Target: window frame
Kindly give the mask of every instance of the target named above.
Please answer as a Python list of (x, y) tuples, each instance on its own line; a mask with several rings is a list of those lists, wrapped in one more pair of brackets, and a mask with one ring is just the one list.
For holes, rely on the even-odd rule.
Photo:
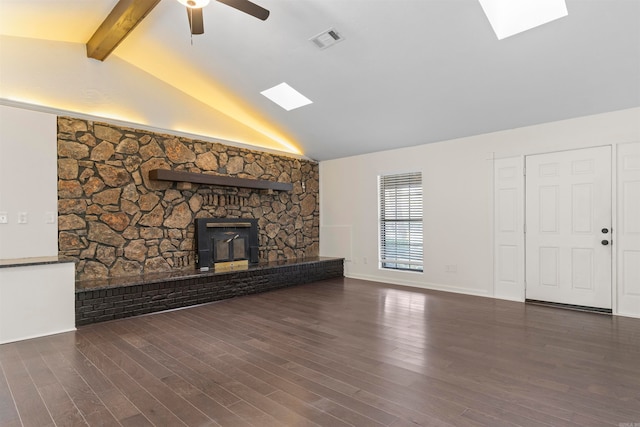
[[(378, 179), (378, 265), (380, 269), (422, 273), (424, 261), (423, 192), (422, 171), (387, 174), (379, 174)], [(399, 239), (405, 243), (398, 243)]]

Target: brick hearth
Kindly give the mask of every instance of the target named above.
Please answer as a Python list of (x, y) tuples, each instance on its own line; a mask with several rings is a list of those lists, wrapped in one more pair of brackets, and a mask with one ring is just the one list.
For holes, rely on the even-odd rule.
[(76, 282), (75, 310), (77, 326), (189, 306), (306, 283), (338, 277), (343, 277), (343, 258), (332, 258), (314, 257), (300, 260), (287, 260), (261, 263), (246, 270), (218, 273), (212, 271), (201, 272), (194, 269), (107, 279), (82, 280)]

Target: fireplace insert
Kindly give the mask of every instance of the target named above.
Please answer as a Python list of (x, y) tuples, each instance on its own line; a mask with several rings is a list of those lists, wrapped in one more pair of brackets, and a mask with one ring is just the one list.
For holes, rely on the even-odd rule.
[(253, 264), (258, 263), (258, 232), (257, 219), (207, 218), (199, 218), (195, 220), (196, 260), (196, 265), (198, 269), (208, 268), (220, 263), (243, 261)]

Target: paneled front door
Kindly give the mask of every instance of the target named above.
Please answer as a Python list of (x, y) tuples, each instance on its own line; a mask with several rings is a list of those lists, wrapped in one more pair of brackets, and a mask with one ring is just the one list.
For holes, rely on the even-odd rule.
[(526, 206), (525, 210), (526, 292), (527, 299), (609, 309), (611, 308), (611, 281), (612, 257), (611, 146), (526, 156)]

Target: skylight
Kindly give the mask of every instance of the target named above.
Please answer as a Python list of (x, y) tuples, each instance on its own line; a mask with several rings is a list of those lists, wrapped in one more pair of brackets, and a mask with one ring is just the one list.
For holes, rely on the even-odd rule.
[(286, 110), (289, 111), (312, 103), (312, 101), (294, 89), (286, 83), (282, 83), (271, 88), (263, 91), (260, 93)]
[(500, 40), (544, 24), (568, 15), (565, 0), (479, 0), (480, 3), (498, 39)]

